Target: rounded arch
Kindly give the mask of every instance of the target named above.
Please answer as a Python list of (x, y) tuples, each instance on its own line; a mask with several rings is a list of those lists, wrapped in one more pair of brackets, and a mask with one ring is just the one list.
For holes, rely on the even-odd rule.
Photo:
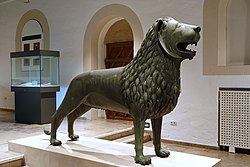
[[(228, 7), (230, 0), (204, 0), (203, 7), (203, 74), (208, 75), (245, 75), (250, 74), (250, 69), (248, 64), (246, 65), (245, 63), (233, 65), (228, 64), (227, 43), (228, 39), (227, 34), (228, 26), (227, 28), (228, 18)], [(247, 0), (246, 2), (250, 3)], [(237, 2), (238, 3), (241, 1)]]
[(130, 8), (124, 5), (118, 4), (112, 4), (104, 7), (97, 11), (88, 24), (87, 28), (84, 35), (83, 48), (83, 61), (84, 59), (83, 65), (84, 71), (92, 70), (93, 69), (97, 69), (98, 65), (98, 41), (102, 30), (105, 26), (105, 25), (109, 23), (113, 20), (119, 18), (124, 18), (130, 25), (133, 33), (134, 41), (134, 52), (136, 53), (139, 48), (141, 43), (143, 39), (143, 32), (141, 24), (138, 17), (137, 16)]
[(36, 20), (41, 26), (43, 33), (44, 45), (44, 49), (48, 50), (50, 45), (49, 38), (50, 40), (50, 35), (48, 22), (45, 16), (41, 11), (34, 9), (32, 9), (24, 14), (21, 18), (19, 22), (16, 30), (15, 45), (15, 50), (17, 51), (21, 51), (21, 44), (22, 32), (25, 25), (28, 21), (32, 20)]

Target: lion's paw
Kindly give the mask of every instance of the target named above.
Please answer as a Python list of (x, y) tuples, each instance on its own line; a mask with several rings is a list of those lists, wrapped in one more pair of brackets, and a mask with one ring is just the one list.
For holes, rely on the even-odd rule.
[(55, 139), (51, 139), (50, 141), (51, 145), (56, 146), (58, 146), (62, 144), (63, 143), (59, 140)]
[(162, 148), (160, 149), (155, 151), (157, 156), (163, 158), (168, 157), (170, 154), (169, 150), (167, 150)]
[(79, 135), (71, 134), (73, 135), (69, 135), (69, 138), (73, 141), (75, 141), (79, 139)]
[(140, 156), (136, 156), (135, 159), (135, 163), (138, 163), (142, 165), (147, 165), (151, 164), (151, 158), (147, 156), (142, 155)]

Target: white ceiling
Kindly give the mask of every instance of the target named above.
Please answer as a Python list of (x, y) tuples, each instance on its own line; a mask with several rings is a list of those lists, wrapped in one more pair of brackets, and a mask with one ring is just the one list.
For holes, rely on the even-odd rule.
[(0, 0), (0, 5), (12, 2), (13, 1), (18, 1), (24, 3), (30, 3), (30, 0)]
[(0, 0), (0, 5), (6, 3), (13, 1), (15, 0)]

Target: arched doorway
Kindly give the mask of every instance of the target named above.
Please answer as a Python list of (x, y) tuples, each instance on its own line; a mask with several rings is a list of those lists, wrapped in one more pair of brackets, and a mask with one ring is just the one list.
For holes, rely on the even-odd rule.
[(127, 64), (132, 60), (134, 56), (133, 49), (133, 34), (131, 28), (129, 24), (125, 19), (121, 19), (113, 24), (108, 30), (106, 34), (104, 39), (105, 51), (105, 68), (112, 68), (119, 67), (123, 66)]
[(129, 24), (132, 30), (134, 39), (134, 53), (136, 53), (139, 48), (141, 43), (143, 39), (143, 32), (141, 24), (138, 17), (137, 16), (130, 8), (124, 5), (118, 4), (111, 4), (113, 5), (108, 5), (102, 8), (98, 11), (97, 11), (88, 24), (87, 28), (84, 35), (83, 48), (83, 61), (84, 59), (83, 65), (84, 71), (87, 71), (98, 68), (98, 57), (102, 57), (104, 56), (97, 54), (100, 49), (99, 41), (103, 40), (106, 33), (109, 28), (113, 23), (122, 18), (126, 20)]
[[(113, 5), (108, 5), (104, 7), (97, 11), (88, 24), (87, 28), (84, 35), (83, 48), (83, 70), (86, 71), (92, 70), (100, 68), (105, 68), (104, 60), (105, 58), (104, 54), (105, 52), (104, 43), (104, 39), (109, 28), (116, 22), (122, 19), (124, 19), (127, 21), (131, 28), (133, 36), (133, 52), (136, 53), (140, 46), (143, 39), (143, 32), (141, 24), (136, 14), (128, 7), (124, 5), (118, 4), (111, 4)], [(98, 110), (92, 110), (88, 116), (92, 119), (98, 118)]]
[[(125, 19), (121, 19), (113, 24), (108, 30), (106, 34), (104, 39), (105, 51), (105, 68), (112, 68), (124, 66), (128, 64), (133, 58), (134, 57), (133, 46), (134, 41), (133, 36), (133, 34), (131, 28), (129, 24)], [(106, 119), (111, 119), (132, 120), (131, 116), (127, 114), (106, 110)]]

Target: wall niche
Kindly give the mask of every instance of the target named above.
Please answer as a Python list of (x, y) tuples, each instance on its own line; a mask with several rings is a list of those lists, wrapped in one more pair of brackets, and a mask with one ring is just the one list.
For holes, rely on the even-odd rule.
[(204, 22), (203, 23), (203, 62), (203, 73), (206, 75), (250, 75), (250, 49), (249, 45), (250, 41), (250, 30), (249, 32), (250, 24), (250, 2), (247, 0), (205, 0), (204, 4), (203, 15)]

